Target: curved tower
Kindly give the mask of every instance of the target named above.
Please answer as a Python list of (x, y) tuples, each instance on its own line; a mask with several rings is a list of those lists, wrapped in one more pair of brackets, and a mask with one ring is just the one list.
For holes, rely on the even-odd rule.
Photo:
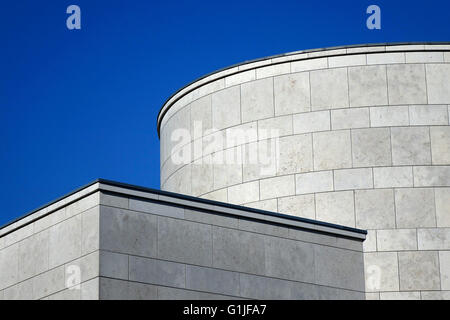
[(364, 246), (367, 299), (409, 299), (450, 298), (450, 44), (384, 44), (380, 45), (343, 47), (296, 52), (244, 63), (215, 72), (191, 83), (174, 94), (163, 106), (158, 117), (158, 131), (161, 141), (161, 189), (174, 192), (369, 230)]

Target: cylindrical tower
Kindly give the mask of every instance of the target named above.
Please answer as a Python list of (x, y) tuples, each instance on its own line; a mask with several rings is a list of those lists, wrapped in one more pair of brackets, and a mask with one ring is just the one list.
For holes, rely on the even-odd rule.
[(161, 189), (170, 191), (369, 230), (364, 246), (367, 299), (409, 299), (450, 298), (450, 44), (404, 44), (355, 46), (296, 52), (244, 63), (215, 72), (192, 83), (177, 92), (164, 104), (158, 117), (158, 130), (161, 140)]

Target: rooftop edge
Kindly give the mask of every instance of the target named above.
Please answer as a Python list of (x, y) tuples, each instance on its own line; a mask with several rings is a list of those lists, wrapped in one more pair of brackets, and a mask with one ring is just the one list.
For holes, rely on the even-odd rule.
[[(248, 64), (276, 58), (285, 57), (298, 54), (311, 53), (344, 49), (360, 48), (401, 46), (433, 45), (450, 45), (450, 41), (445, 41), (443, 42), (403, 42), (381, 43), (358, 44), (354, 45), (348, 45), (320, 48), (301, 50), (275, 55), (249, 60), (222, 68), (209, 73), (194, 80), (179, 89), (175, 92), (164, 102), (157, 115), (157, 129), (158, 137), (160, 137), (160, 128), (162, 119), (171, 106), (183, 96), (196, 89), (197, 87), (192, 88), (175, 99), (174, 98), (184, 90), (198, 82), (208, 77), (225, 71), (234, 68)], [(225, 77), (228, 75), (223, 75), (205, 83), (199, 84), (199, 87), (215, 80)], [(332, 56), (348, 55), (348, 53), (343, 54), (334, 55)], [(425, 49), (423, 50), (413, 50), (416, 51), (430, 51)], [(240, 70), (236, 73), (242, 72), (248, 70)], [(316, 58), (314, 57), (304, 59), (306, 60)], [(373, 54), (378, 52), (369, 52)], [(361, 52), (358, 54), (362, 54), (365, 52)], [(320, 57), (327, 57), (326, 55)], [(379, 52), (385, 52), (384, 50)], [(170, 100), (174, 99), (174, 101)]]

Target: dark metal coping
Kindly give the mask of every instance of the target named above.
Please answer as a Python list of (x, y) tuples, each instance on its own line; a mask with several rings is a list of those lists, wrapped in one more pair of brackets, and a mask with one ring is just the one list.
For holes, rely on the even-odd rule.
[[(168, 108), (161, 114), (163, 107), (176, 95), (181, 91), (193, 84), (205, 78), (217, 73), (239, 66), (260, 61), (282, 57), (306, 53), (335, 50), (341, 49), (370, 47), (387, 46), (414, 45), (450, 45), (450, 42), (446, 41), (441, 42), (402, 42), (380, 43), (361, 44), (353, 45), (335, 46), (333, 47), (310, 49), (292, 52), (270, 56), (249, 60), (219, 69), (209, 73), (194, 80), (179, 89), (170, 96), (163, 104), (157, 116), (157, 131), (159, 139), (160, 137), (160, 121), (158, 121), (161, 115), (161, 121), (165, 114), (170, 108)], [(333, 56), (353, 55), (351, 54), (339, 54)], [(186, 92), (186, 94), (190, 92), (195, 89)], [(212, 80), (214, 81), (220, 79), (220, 78)], [(430, 51), (429, 49), (424, 51)], [(375, 52), (369, 52), (372, 53), (377, 53)], [(357, 54), (362, 54), (360, 53), (354, 53)], [(178, 99), (173, 102), (175, 103)], [(208, 84), (206, 83), (201, 85)]]
[[(310, 219), (277, 213), (243, 206), (235, 205), (227, 203), (206, 199), (165, 191), (144, 187), (124, 183), (103, 179), (97, 179), (69, 193), (34, 210), (0, 227), (0, 230), (29, 216), (48, 206), (49, 206), (96, 183), (101, 183), (112, 186), (119, 187), (161, 195), (184, 200), (213, 205), (215, 206), (251, 212), (259, 214), (308, 223), (315, 225), (328, 227), (332, 228), (366, 235), (368, 231), (360, 229), (334, 224)], [(24, 226), (24, 224), (13, 229), (0, 237), (2, 237)], [(29, 223), (31, 223), (36, 220), (31, 220)], [(35, 219), (37, 220), (42, 217), (38, 217)]]

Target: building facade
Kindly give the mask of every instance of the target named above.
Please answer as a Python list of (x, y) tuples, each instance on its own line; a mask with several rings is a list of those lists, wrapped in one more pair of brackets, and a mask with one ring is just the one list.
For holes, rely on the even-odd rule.
[(72, 300), (145, 299), (364, 299), (364, 273), (362, 245), (366, 235), (365, 231), (196, 198), (103, 180), (98, 180), (1, 228), (0, 233), (0, 299), (68, 299)]
[(174, 94), (162, 107), (157, 122), (161, 143), (161, 189), (198, 197), (368, 230), (367, 239), (364, 243), (365, 287), (367, 299), (450, 299), (450, 44), (423, 44), (391, 44), (344, 47), (296, 52), (244, 63), (215, 72), (191, 83)]

